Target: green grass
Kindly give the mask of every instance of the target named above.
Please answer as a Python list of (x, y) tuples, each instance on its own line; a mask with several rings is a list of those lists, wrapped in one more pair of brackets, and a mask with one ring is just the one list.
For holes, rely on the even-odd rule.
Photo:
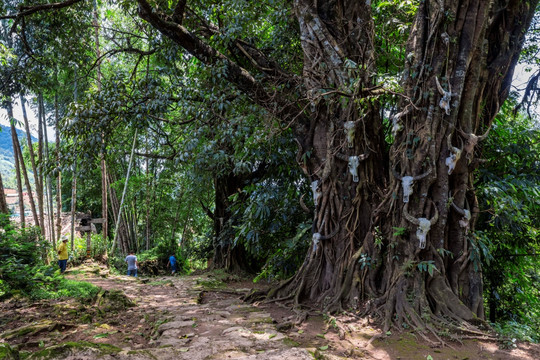
[(37, 300), (42, 299), (74, 298), (82, 300), (94, 298), (100, 290), (100, 288), (90, 283), (66, 279), (62, 279), (56, 286), (54, 289), (42, 287), (35, 289), (31, 292), (30, 297)]

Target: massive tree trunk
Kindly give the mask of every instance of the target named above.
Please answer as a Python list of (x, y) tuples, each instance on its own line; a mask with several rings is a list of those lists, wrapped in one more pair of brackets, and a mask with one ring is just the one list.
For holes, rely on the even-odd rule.
[(341, 2), (321, 4), (317, 8), (311, 1), (295, 1), (295, 11), (299, 21), (304, 57), (304, 84), (310, 104), (311, 125), (307, 134), (300, 134), (301, 154), (312, 153), (302, 165), (311, 182), (315, 204), (313, 226), (313, 241), (305, 261), (297, 274), (275, 291), (275, 297), (293, 297), (296, 303), (310, 303), (329, 311), (339, 310), (344, 303), (351, 304), (363, 298), (363, 286), (354, 272), (364, 267), (358, 260), (367, 250), (362, 247), (363, 242), (373, 247), (373, 211), (383, 197), (387, 174), (382, 125), (377, 102), (370, 98), (373, 86), (371, 77), (374, 72), (373, 24), (370, 14), (370, 6), (365, 2)]
[(245, 186), (241, 178), (231, 173), (224, 175), (215, 177), (214, 182), (215, 201), (213, 213), (211, 215), (213, 222), (213, 232), (214, 234), (213, 247), (214, 252), (212, 266), (219, 269), (224, 269), (231, 272), (242, 271), (250, 272), (253, 270), (248, 261), (243, 244), (239, 243), (235, 244), (234, 234), (232, 230), (233, 225), (232, 222), (229, 197), (237, 192)]
[[(507, 96), (514, 66), (538, 1), (451, 0), (427, 0), (420, 3), (408, 43), (400, 104), (393, 118), (395, 132), (390, 150), (386, 149), (377, 95), (382, 91), (374, 81), (375, 67), (374, 27), (370, 2), (342, 0), (332, 1), (295, 0), (292, 5), (297, 18), (304, 57), (302, 83), (297, 82), (298, 77), (288, 75), (262, 53), (239, 41), (233, 44), (243, 52), (235, 57), (217, 51), (183, 25), (182, 0), (168, 15), (151, 7), (147, 1), (138, 0), (140, 16), (205, 64), (225, 66), (225, 78), (286, 124), (293, 123), (299, 146), (299, 162), (312, 184), (315, 202), (312, 245), (298, 273), (269, 293), (271, 297), (292, 299), (295, 303), (325, 310), (355, 309), (384, 314), (385, 331), (393, 325), (431, 328), (454, 321), (483, 319), (481, 265), (471, 260), (475, 241), (471, 235), (478, 210), (471, 175), (476, 166), (474, 149)], [(232, 58), (244, 57), (246, 66), (266, 80), (264, 84)], [(293, 85), (275, 94), (271, 85), (286, 83)], [(200, 24), (206, 29), (215, 29), (207, 24)]]
[[(482, 277), (479, 259), (472, 254), (476, 247), (475, 238), (471, 235), (478, 212), (472, 173), (478, 166), (475, 156), (475, 148), (489, 130), (495, 116), (508, 94), (514, 68), (537, 2), (510, 1), (502, 3), (489, 1), (476, 1), (444, 2), (426, 1), (421, 4), (408, 44), (409, 63), (403, 78), (404, 96), (398, 114), (393, 119), (402, 130), (397, 133), (390, 151), (390, 162), (396, 175), (392, 180), (390, 188), (398, 195), (396, 201), (387, 200), (381, 211), (391, 223), (380, 221), (387, 247), (387, 257), (397, 260), (377, 265), (373, 270), (377, 272), (384, 271), (383, 281), (369, 288), (381, 304), (385, 303), (386, 327), (390, 327), (390, 319), (396, 315), (397, 321), (417, 325), (427, 316), (436, 324), (446, 319), (466, 320), (483, 319)], [(428, 175), (412, 182), (412, 195), (404, 196), (404, 185), (420, 174)], [(409, 234), (393, 236), (391, 227), (406, 228)], [(374, 259), (375, 250), (367, 253)]]

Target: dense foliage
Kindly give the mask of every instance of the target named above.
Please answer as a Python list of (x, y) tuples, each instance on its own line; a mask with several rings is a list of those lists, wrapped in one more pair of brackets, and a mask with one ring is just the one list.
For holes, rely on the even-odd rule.
[[(413, 59), (405, 47), (418, 6), (412, 1), (374, 1), (372, 5), (377, 56), (370, 65), (370, 81), (377, 84), (364, 98), (354, 98), (372, 83), (361, 84), (359, 75), (366, 67), (346, 58), (345, 80), (341, 87), (323, 87), (303, 95), (302, 77), (305, 63), (331, 75), (321, 59), (304, 59), (298, 20), (290, 3), (277, 0), (244, 3), (232, 0), (223, 2), (193, 1), (183, 23), (210, 46), (245, 68), (269, 95), (266, 103), (257, 103), (256, 94), (230, 84), (230, 65), (223, 59), (211, 63), (190, 53), (138, 15), (140, 11), (131, 0), (113, 4), (104, 1), (84, 2), (52, 12), (38, 12), (15, 25), (15, 19), (2, 20), (0, 51), (1, 96), (7, 102), (20, 93), (33, 98), (41, 94), (45, 100), (45, 116), (49, 125), (55, 125), (59, 139), (58, 152), (51, 143), (40, 165), (46, 175), (62, 180), (51, 185), (54, 195), (61, 193), (61, 209), (67, 212), (76, 198), (76, 209), (103, 218), (100, 162), (106, 158), (109, 205), (109, 225), (116, 232), (107, 239), (92, 235), (92, 257), (104, 261), (109, 250), (109, 263), (123, 273), (125, 253), (135, 250), (141, 262), (156, 262), (163, 272), (169, 255), (175, 254), (184, 273), (191, 267), (207, 265), (251, 272), (258, 279), (284, 279), (294, 274), (310, 249), (317, 249), (313, 233), (331, 221), (312, 219), (317, 207), (310, 178), (324, 167), (306, 168), (326, 144), (307, 150), (295, 137), (294, 128), (302, 119), (316, 118), (317, 105), (333, 120), (348, 103), (355, 119), (373, 116), (382, 123), (384, 155), (374, 151), (369, 159), (376, 165), (365, 172), (390, 174), (388, 151), (399, 135), (396, 117), (405, 98), (402, 78)], [(540, 314), (538, 259), (538, 231), (540, 199), (538, 125), (520, 116), (512, 118), (509, 104), (492, 126), (490, 138), (468, 156), (482, 159), (481, 169), (475, 176), (480, 213), (475, 214), (476, 229), (463, 242), (472, 249), (465, 265), (473, 264), (475, 274), (483, 270), (487, 313), (491, 321), (509, 324), (513, 321), (538, 330)], [(46, 298), (49, 289), (74, 289), (43, 264), (47, 243), (34, 233), (6, 227), (1, 244), (6, 257), (0, 267), (0, 297), (19, 292)], [(377, 274), (366, 277), (370, 285), (388, 268), (374, 258), (403, 259), (405, 252), (393, 254), (396, 244), (413, 243), (403, 240), (415, 232), (401, 226), (410, 226), (405, 220), (390, 233), (378, 226), (364, 236), (352, 235), (350, 244), (359, 245), (364, 238), (376, 241), (360, 249), (347, 248), (355, 257), (350, 263), (363, 273), (379, 266)], [(358, 205), (396, 179), (384, 177), (354, 202), (354, 209), (333, 222), (357, 216), (353, 226), (370, 227), (372, 219)], [(361, 185), (350, 182), (348, 164), (337, 162), (336, 183), (350, 183), (330, 199), (344, 201), (319, 216), (352, 204), (351, 190)], [(401, 166), (421, 152), (421, 130), (411, 128), (401, 139), (407, 148)], [(434, 261), (417, 258), (395, 268), (425, 276), (439, 273)], [(78, 264), (85, 258), (86, 239), (76, 237), (71, 263)], [(411, 87), (421, 102), (437, 94), (434, 89), (422, 84)], [(167, 19), (175, 17), (169, 2), (149, 1)], [(446, 263), (462, 256), (459, 245), (454, 249), (437, 249)], [(299, 117), (278, 121), (284, 104), (292, 104)], [(382, 203), (398, 204), (400, 187), (398, 183)], [(533, 41), (524, 53), (533, 65), (538, 46)], [(410, 70), (410, 79), (433, 72), (433, 67), (427, 65), (419, 72)], [(2, 1), (3, 10), (15, 12), (20, 1)], [(445, 28), (456, 19), (447, 11), (441, 26)], [(338, 152), (359, 151), (343, 147), (319, 157), (334, 156)], [(453, 146), (463, 144), (464, 135), (455, 134)], [(468, 164), (462, 166), (462, 181), (468, 182)], [(353, 234), (352, 221), (340, 230)], [(343, 129), (335, 130), (335, 139), (343, 140)], [(446, 214), (459, 230), (455, 214)], [(330, 260), (326, 268), (330, 274), (336, 268)], [(352, 299), (364, 298), (364, 286), (361, 294), (351, 294)], [(418, 111), (429, 108), (427, 104), (411, 107)], [(420, 174), (427, 160), (413, 169)], [(431, 207), (417, 210), (419, 216), (430, 211)], [(358, 275), (347, 279), (358, 285)], [(449, 79), (440, 76), (445, 88)], [(467, 188), (469, 200), (476, 196)], [(439, 51), (447, 56), (450, 47)], [(326, 75), (315, 79), (324, 83)], [(274, 59), (263, 64), (260, 59)]]
[(0, 300), (14, 296), (27, 296), (33, 299), (39, 299), (67, 297), (90, 299), (97, 295), (99, 288), (88, 283), (68, 280), (61, 276), (55, 263), (46, 264), (47, 252), (51, 244), (41, 238), (35, 228), (17, 230), (5, 215), (0, 215)]
[(530, 329), (520, 331), (536, 341), (540, 341), (540, 275), (539, 271), (540, 235), (540, 129), (536, 121), (522, 116), (512, 116), (509, 102), (504, 111), (497, 119), (482, 153), (487, 162), (485, 167), (478, 172), (477, 185), (479, 189), (480, 208), (482, 212), (475, 234), (476, 240), (472, 242), (475, 249), (473, 256), (478, 261), (482, 255), (484, 265), (483, 270), (488, 315), (491, 322), (500, 322), (509, 327), (517, 327), (521, 324)]

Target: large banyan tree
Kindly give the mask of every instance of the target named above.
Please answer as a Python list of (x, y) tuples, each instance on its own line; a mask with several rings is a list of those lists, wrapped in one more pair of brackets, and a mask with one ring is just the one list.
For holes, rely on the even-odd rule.
[[(379, 50), (375, 45), (375, 25), (371, 1), (327, 0), (297, 0), (280, 4), (291, 7), (298, 29), (298, 37), (290, 40), (301, 44), (303, 61), (301, 74), (288, 73), (263, 51), (244, 39), (238, 38), (229, 44), (229, 53), (209, 44), (208, 38), (220, 32), (219, 23), (211, 23), (189, 11), (185, 0), (178, 1), (172, 7), (160, 6), (145, 0), (138, 0), (140, 16), (204, 64), (223, 68), (226, 79), (278, 119), (294, 129), (299, 149), (297, 160), (311, 184), (314, 203), (312, 244), (303, 264), (295, 275), (270, 292), (269, 297), (292, 300), (328, 311), (355, 309), (383, 314), (386, 330), (394, 323), (420, 327), (465, 320), (471, 322), (484, 317), (481, 267), (474, 260), (475, 240), (472, 234), (479, 209), (475, 195), (473, 173), (481, 162), (475, 155), (475, 148), (488, 133), (493, 120), (509, 93), (512, 76), (528, 28), (537, 6), (538, 0), (426, 0), (419, 3), (407, 43), (397, 108), (387, 120), (378, 96), (386, 91), (376, 81), (376, 62)], [(387, 146), (384, 122), (391, 121), (393, 142)]]
[[(280, 52), (257, 47), (257, 41), (250, 36), (230, 31), (226, 42), (215, 42), (223, 33), (226, 9), (203, 12), (205, 2), (137, 0), (139, 16), (207, 67), (219, 69), (218, 73), (279, 121), (294, 130), (298, 147), (297, 161), (311, 185), (314, 205), (312, 244), (298, 273), (266, 294), (270, 298), (291, 300), (295, 303), (328, 311), (353, 310), (383, 315), (386, 330), (394, 324), (433, 328), (442, 323), (473, 322), (484, 317), (481, 267), (475, 259), (477, 246), (473, 234), (479, 210), (475, 196), (473, 172), (481, 164), (477, 150), (509, 92), (512, 75), (539, 0), (425, 0), (419, 2), (402, 59), (398, 102), (388, 106), (385, 88), (379, 84), (377, 62), (382, 50), (376, 46), (376, 22), (373, 12), (376, 1), (337, 0), (258, 1), (256, 6), (280, 13), (296, 30), (280, 35), (301, 51), (300, 66), (280, 67), (281, 59), (271, 56)], [(256, 26), (275, 26), (262, 18)], [(384, 132), (390, 126), (393, 134)], [(268, 14), (261, 10), (260, 18)]]

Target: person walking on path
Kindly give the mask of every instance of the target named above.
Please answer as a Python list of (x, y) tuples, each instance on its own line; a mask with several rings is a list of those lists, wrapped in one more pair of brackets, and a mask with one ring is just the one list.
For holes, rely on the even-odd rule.
[(138, 266), (137, 257), (135, 256), (133, 251), (131, 251), (125, 260), (128, 264), (127, 275), (137, 277), (137, 270)]
[(58, 256), (58, 263), (61, 273), (64, 273), (66, 269), (68, 257), (68, 250), (67, 246), (68, 238), (65, 236), (62, 237), (62, 242), (59, 246), (57, 250)]
[(171, 275), (174, 275), (177, 270), (177, 261), (174, 255), (171, 255), (169, 258), (169, 263), (168, 261), (167, 267), (169, 267), (170, 265), (171, 271)]

